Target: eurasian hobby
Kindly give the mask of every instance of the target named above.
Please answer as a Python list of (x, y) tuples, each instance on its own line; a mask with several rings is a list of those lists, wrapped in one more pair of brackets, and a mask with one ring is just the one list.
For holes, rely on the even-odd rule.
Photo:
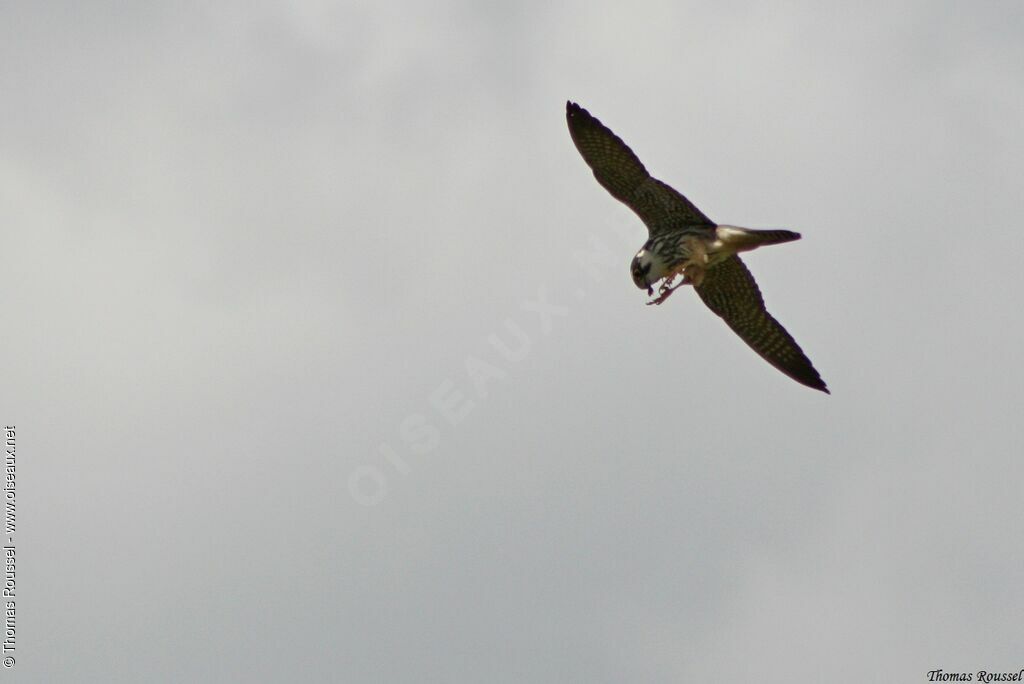
[[(705, 304), (766, 361), (798, 383), (829, 393), (826, 384), (794, 339), (767, 311), (755, 280), (737, 254), (763, 246), (798, 240), (801, 234), (785, 230), (759, 230), (715, 224), (680, 193), (650, 175), (637, 157), (625, 143), (586, 110), (574, 103), (567, 101), (567, 121), (572, 140), (599, 183), (615, 197), (634, 211), (648, 228), (649, 238), (632, 260), (631, 271), (634, 283), (653, 297), (653, 284), (660, 281), (659, 296), (647, 304), (662, 304), (679, 286), (691, 284)], [(673, 287), (673, 282), (680, 274), (683, 278)]]

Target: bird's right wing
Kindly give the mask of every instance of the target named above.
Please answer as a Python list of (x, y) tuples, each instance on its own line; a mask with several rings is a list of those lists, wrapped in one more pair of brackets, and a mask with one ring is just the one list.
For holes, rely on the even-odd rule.
[(629, 147), (609, 129), (578, 104), (567, 102), (567, 121), (571, 136), (577, 148), (599, 183), (615, 197), (631, 208), (642, 219), (652, 236), (678, 227), (699, 225), (712, 226), (716, 225), (681, 194), (666, 184), (652, 177)]
[(734, 255), (708, 269), (701, 285), (695, 288), (701, 299), (715, 313), (756, 352), (773, 366), (794, 380), (809, 387), (828, 393), (827, 386), (794, 339), (766, 310), (760, 291), (752, 275), (738, 256)]

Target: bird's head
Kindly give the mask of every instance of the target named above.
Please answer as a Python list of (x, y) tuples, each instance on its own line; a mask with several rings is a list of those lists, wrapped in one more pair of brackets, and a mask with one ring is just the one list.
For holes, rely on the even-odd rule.
[(651, 286), (651, 272), (654, 262), (653, 255), (645, 249), (641, 249), (632, 260), (631, 267), (631, 273), (633, 281), (638, 288), (647, 290), (649, 295), (653, 295), (653, 289)]

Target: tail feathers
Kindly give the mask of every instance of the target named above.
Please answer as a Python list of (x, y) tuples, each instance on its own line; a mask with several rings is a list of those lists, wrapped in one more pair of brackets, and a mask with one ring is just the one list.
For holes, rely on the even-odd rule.
[(777, 229), (752, 229), (729, 226), (718, 226), (716, 230), (718, 238), (725, 244), (733, 248), (738, 252), (751, 250), (763, 246), (783, 243), (797, 240), (801, 238), (800, 234), (792, 231)]
[(766, 245), (783, 243), (797, 240), (801, 238), (800, 234), (792, 231), (777, 229), (769, 230), (752, 230), (748, 231), (756, 237), (759, 244)]

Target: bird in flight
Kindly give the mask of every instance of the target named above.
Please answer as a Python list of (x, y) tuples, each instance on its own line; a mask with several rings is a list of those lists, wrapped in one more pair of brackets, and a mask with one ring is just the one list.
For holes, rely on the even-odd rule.
[(829, 394), (826, 384), (794, 339), (767, 311), (755, 280), (737, 254), (763, 246), (798, 240), (801, 234), (786, 230), (757, 230), (714, 223), (681, 194), (668, 185), (652, 177), (627, 145), (585, 109), (572, 102), (567, 102), (566, 117), (573, 142), (601, 185), (613, 196), (634, 211), (648, 228), (649, 238), (632, 260), (631, 271), (634, 283), (653, 297), (653, 286), (660, 281), (658, 296), (647, 304), (662, 304), (679, 286), (692, 285), (703, 302), (768, 363), (801, 384)]

